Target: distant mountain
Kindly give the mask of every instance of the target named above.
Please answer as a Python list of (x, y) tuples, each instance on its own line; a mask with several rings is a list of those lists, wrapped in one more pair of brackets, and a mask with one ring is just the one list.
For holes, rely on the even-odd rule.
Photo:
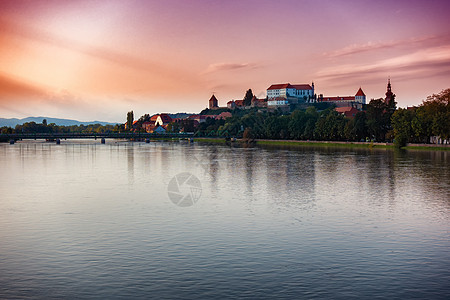
[(112, 123), (99, 121), (95, 121), (83, 122), (75, 120), (68, 119), (64, 119), (45, 117), (28, 117), (23, 119), (11, 118), (10, 119), (4, 118), (0, 118), (0, 127), (6, 126), (14, 128), (17, 124), (22, 125), (23, 123), (30, 122), (41, 123), (45, 119), (47, 120), (47, 124), (56, 123), (54, 124), (62, 126), (81, 125), (97, 124), (106, 125), (114, 125), (118, 123)]

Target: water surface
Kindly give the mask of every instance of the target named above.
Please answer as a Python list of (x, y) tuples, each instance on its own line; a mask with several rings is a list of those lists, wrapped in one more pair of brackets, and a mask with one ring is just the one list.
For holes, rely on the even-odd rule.
[[(450, 295), (450, 246), (449, 231), (450, 153), (437, 151), (401, 152), (386, 150), (315, 148), (278, 149), (260, 148), (231, 148), (223, 146), (157, 142), (148, 144), (108, 141), (105, 146), (96, 141), (62, 141), (61, 145), (39, 142), (0, 144), (0, 298), (32, 298), (51, 299), (72, 298), (107, 299), (154, 298), (164, 299), (291, 298), (391, 299), (396, 298), (448, 299)], [(187, 171), (200, 180), (201, 188), (196, 190), (196, 202), (190, 207), (176, 206), (168, 196), (168, 186), (174, 176)], [(185, 186), (179, 193), (189, 193)]]

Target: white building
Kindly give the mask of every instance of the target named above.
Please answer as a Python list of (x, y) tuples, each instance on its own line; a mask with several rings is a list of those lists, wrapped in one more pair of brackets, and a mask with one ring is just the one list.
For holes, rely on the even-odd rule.
[(287, 103), (292, 103), (305, 102), (310, 103), (315, 102), (314, 97), (314, 82), (312, 85), (306, 84), (301, 84), (291, 85), (289, 82), (284, 84), (274, 84), (270, 86), (267, 90), (268, 106), (275, 103), (272, 99), (278, 99), (283, 98), (289, 102)]

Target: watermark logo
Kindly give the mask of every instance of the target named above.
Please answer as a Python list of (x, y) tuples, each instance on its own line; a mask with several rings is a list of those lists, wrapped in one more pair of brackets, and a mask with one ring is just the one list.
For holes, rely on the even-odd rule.
[(199, 179), (191, 173), (187, 172), (183, 172), (178, 174), (171, 179), (168, 185), (168, 195), (171, 201), (176, 205), (182, 207), (186, 207), (191, 206), (196, 203), (199, 199), (201, 195), (202, 191), (201, 183)]

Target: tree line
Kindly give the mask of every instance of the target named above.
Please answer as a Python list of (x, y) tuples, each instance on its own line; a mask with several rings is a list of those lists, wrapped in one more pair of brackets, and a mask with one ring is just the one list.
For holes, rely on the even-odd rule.
[(407, 142), (425, 143), (430, 142), (430, 137), (438, 137), (443, 140), (450, 140), (450, 89), (446, 89), (439, 93), (429, 96), (420, 106), (409, 109), (401, 109), (396, 110), (391, 119), (395, 139), (399, 146), (404, 146)]
[(365, 106), (363, 111), (357, 113), (354, 118), (350, 119), (338, 113), (331, 107), (320, 111), (315, 107), (311, 106), (304, 110), (295, 110), (289, 115), (283, 114), (279, 111), (272, 112), (252, 110), (242, 115), (242, 112), (225, 120), (216, 120), (211, 118), (200, 124), (197, 129), (197, 134), (202, 135), (223, 135), (240, 136), (248, 128), (247, 132), (252, 138), (269, 139), (322, 140), (327, 141), (359, 141), (394, 142), (399, 148), (409, 142), (430, 143), (430, 137), (437, 136), (445, 140), (450, 139), (450, 107), (449, 103), (450, 89), (445, 89), (441, 93), (430, 96), (419, 106), (406, 109), (396, 109), (395, 95), (389, 103), (385, 103), (384, 99), (373, 99)]
[(334, 107), (330, 107), (324, 110), (319, 111), (316, 107), (311, 106), (303, 110), (295, 110), (291, 113), (287, 115), (279, 111), (270, 112), (264, 111), (252, 110), (242, 116), (234, 116), (225, 120), (215, 120), (211, 118), (202, 123), (198, 127), (197, 134), (202, 135), (207, 135), (214, 131), (217, 135), (224, 134), (235, 136), (242, 135), (245, 129), (249, 129), (253, 138), (262, 139), (285, 139), (308, 140), (349, 141), (364, 141), (368, 140), (379, 141), (388, 141), (391, 137), (387, 134), (391, 129), (390, 119), (395, 109), (395, 101), (393, 106), (386, 105), (382, 99), (372, 100), (366, 107), (366, 111), (361, 111), (352, 119), (348, 118), (334, 110)]
[(124, 124), (108, 125), (95, 124), (83, 125), (77, 125), (67, 126), (57, 125), (53, 123), (48, 124), (45, 118), (42, 123), (31, 122), (27, 122), (21, 125), (16, 125), (15, 128), (8, 127), (4, 127), (0, 128), (0, 132), (3, 134), (22, 133), (104, 133), (117, 132), (124, 131)]
[[(212, 117), (195, 127), (193, 121), (187, 119), (181, 122), (172, 123), (166, 128), (170, 132), (194, 132), (199, 136), (243, 136), (245, 130), (247, 137), (259, 139), (288, 139), (305, 140), (393, 142), (400, 147), (410, 142), (425, 143), (430, 142), (430, 137), (438, 137), (443, 140), (450, 140), (450, 88), (439, 93), (431, 95), (420, 106), (404, 109), (396, 109), (395, 97), (388, 104), (382, 99), (373, 99), (365, 106), (363, 111), (358, 112), (354, 118), (348, 118), (336, 112), (332, 106), (320, 111), (318, 106), (310, 106), (305, 109), (298, 109), (289, 114), (285, 114), (280, 111), (269, 112), (255, 108), (244, 110), (235, 109), (231, 118), (217, 120)], [(41, 124), (30, 122), (18, 125), (14, 128), (6, 127), (1, 127), (1, 133), (97, 133), (122, 132), (126, 129), (124, 124), (110, 125), (93, 124), (87, 125), (59, 126), (53, 123), (49, 124), (44, 120)], [(133, 120), (133, 112), (128, 112), (127, 117), (127, 127), (131, 129)], [(144, 115), (137, 122), (142, 123), (150, 119), (150, 115)]]

